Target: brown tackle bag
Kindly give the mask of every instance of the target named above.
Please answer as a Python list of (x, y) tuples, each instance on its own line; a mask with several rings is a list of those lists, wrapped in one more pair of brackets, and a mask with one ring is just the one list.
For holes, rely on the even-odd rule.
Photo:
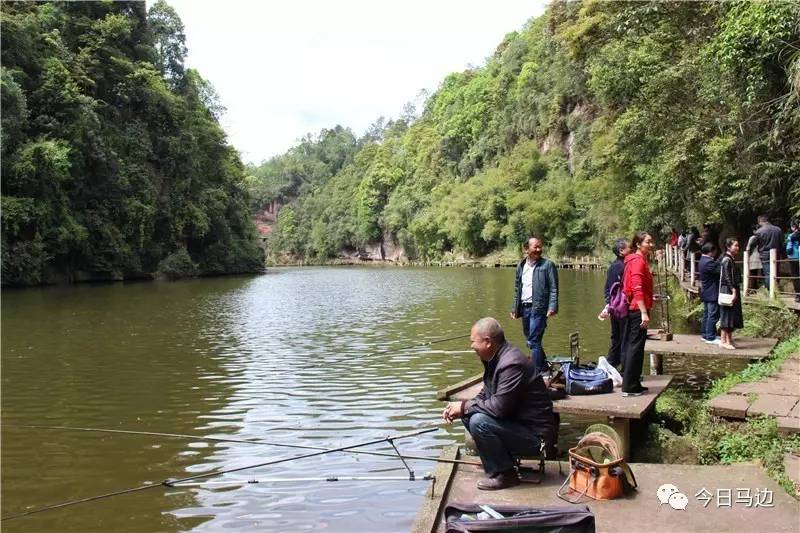
[[(578, 503), (585, 496), (597, 500), (608, 500), (617, 498), (636, 488), (637, 484), (632, 472), (620, 452), (620, 443), (615, 432), (608, 427), (608, 431), (600, 431), (588, 432), (575, 447), (569, 450), (570, 473), (556, 494), (561, 498), (571, 503)], [(577, 498), (569, 499), (565, 493), (578, 493)], [(569, 484), (568, 492), (563, 490)]]

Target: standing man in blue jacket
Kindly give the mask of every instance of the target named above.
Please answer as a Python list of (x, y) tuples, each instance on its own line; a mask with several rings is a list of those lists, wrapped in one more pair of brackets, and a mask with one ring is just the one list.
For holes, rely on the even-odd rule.
[(716, 324), (720, 316), (720, 311), (718, 302), (720, 275), (720, 264), (716, 259), (717, 255), (717, 245), (713, 242), (705, 242), (702, 247), (702, 254), (699, 264), (699, 276), (701, 283), (700, 298), (704, 306), (704, 310), (701, 325), (701, 337), (704, 342), (711, 344), (720, 344), (720, 338), (716, 336)]
[(534, 236), (529, 239), (524, 246), (526, 257), (517, 265), (515, 283), (515, 293), (511, 314), (512, 319), (522, 318), (523, 331), (537, 373), (544, 373), (549, 369), (542, 341), (548, 318), (558, 313), (558, 277), (555, 265), (549, 260), (542, 257), (543, 243), (541, 238)]

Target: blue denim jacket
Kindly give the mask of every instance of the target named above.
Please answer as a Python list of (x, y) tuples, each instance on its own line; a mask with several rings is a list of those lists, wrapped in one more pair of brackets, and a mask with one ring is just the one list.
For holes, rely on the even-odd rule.
[[(551, 310), (557, 313), (558, 309), (558, 279), (557, 270), (554, 264), (549, 260), (545, 258), (540, 258), (534, 271), (533, 288), (533, 300), (532, 311), (537, 314), (544, 314)], [(522, 272), (527, 258), (523, 258), (516, 268), (515, 291), (514, 299), (512, 305), (512, 311), (518, 316), (522, 316), (522, 304), (521, 300), (522, 282)]]

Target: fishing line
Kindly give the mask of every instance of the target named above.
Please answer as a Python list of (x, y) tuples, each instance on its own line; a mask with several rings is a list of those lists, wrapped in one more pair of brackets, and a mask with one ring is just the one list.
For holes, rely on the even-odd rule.
[(440, 428), (434, 427), (396, 435), (350, 445), (269, 461), (251, 465), (175, 479), (167, 479), (158, 484), (148, 484), (90, 497), (65, 502), (2, 517), (0, 521), (5, 521), (65, 507), (125, 494), (142, 491), (161, 486), (172, 487), (178, 484), (219, 475), (241, 471), (254, 468), (273, 465), (350, 449), (386, 442), (436, 431)]
[[(330, 448), (308, 445), (293, 444), (259, 440), (248, 440), (184, 434), (101, 428), (91, 428), (64, 426), (2, 424), (2, 428), (18, 428), (73, 431), (152, 436), (197, 440), (225, 443), (237, 443), (279, 447), (326, 451)], [(403, 459), (421, 460), (452, 464), (462, 464), (474, 466), (481, 466), (481, 462), (444, 459), (432, 457), (403, 454), (399, 456)], [(343, 450), (348, 453), (397, 458), (399, 454), (395, 453), (363, 450)]]

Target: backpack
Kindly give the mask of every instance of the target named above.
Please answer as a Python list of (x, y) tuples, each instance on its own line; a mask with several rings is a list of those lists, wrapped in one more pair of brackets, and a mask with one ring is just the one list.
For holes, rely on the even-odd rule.
[(566, 382), (566, 394), (573, 395), (604, 394), (613, 392), (614, 386), (613, 381), (604, 370), (597, 368), (593, 366), (570, 363), (564, 363), (562, 366)]
[(623, 319), (627, 317), (629, 310), (629, 300), (623, 289), (625, 271), (627, 267), (623, 262), (623, 269), (620, 275), (619, 281), (613, 283), (609, 290), (609, 295), (607, 309), (608, 314), (613, 318), (618, 319)]

